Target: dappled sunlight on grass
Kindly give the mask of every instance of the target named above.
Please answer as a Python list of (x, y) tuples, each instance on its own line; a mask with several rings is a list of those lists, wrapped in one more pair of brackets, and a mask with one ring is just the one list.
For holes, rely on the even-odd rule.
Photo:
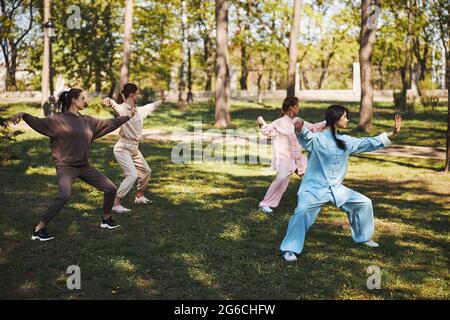
[(112, 264), (112, 267), (120, 271), (132, 272), (136, 271), (136, 267), (127, 259), (123, 258), (113, 258), (115, 259), (110, 259), (110, 263)]
[(227, 223), (224, 230), (219, 234), (220, 239), (237, 240), (242, 240), (245, 236), (247, 232), (243, 228), (241, 224), (239, 223)]
[[(374, 204), (375, 224), (374, 238), (382, 246), (374, 250), (352, 242), (346, 213), (330, 205), (325, 205), (307, 236), (304, 251), (296, 263), (286, 264), (281, 258), (279, 246), (297, 203), (297, 192), (300, 179), (294, 175), (279, 207), (271, 215), (258, 211), (258, 204), (275, 176), (265, 164), (222, 164), (208, 163), (177, 165), (170, 161), (171, 149), (176, 143), (145, 142), (140, 147), (153, 172), (146, 194), (154, 202), (147, 206), (133, 205), (134, 189), (124, 200), (124, 204), (132, 209), (130, 213), (114, 216), (122, 227), (111, 231), (99, 229), (103, 193), (78, 180), (74, 185), (71, 200), (48, 227), (57, 240), (50, 243), (30, 242), (31, 230), (58, 192), (47, 139), (28, 133), (11, 145), (20, 158), (2, 166), (2, 179), (0, 217), (0, 261), (2, 268), (0, 297), (86, 299), (222, 299), (350, 299), (448, 298), (448, 249), (450, 245), (448, 226), (450, 211), (450, 176), (437, 172), (443, 161), (367, 155), (353, 157), (344, 184), (371, 198)], [(103, 172), (118, 186), (124, 176), (111, 153), (116, 137), (107, 137), (93, 144), (91, 163)], [(76, 294), (65, 288), (66, 267), (73, 264), (81, 266), (82, 290)], [(377, 264), (382, 270), (382, 291), (369, 291), (366, 286), (367, 268)], [(251, 117), (262, 110), (252, 104), (241, 103)], [(313, 121), (321, 115), (311, 106)], [(268, 108), (275, 119), (278, 110)]]
[(54, 167), (41, 166), (39, 167), (30, 167), (26, 169), (25, 174), (29, 175), (38, 174), (44, 175), (55, 176), (55, 172), (56, 172)]

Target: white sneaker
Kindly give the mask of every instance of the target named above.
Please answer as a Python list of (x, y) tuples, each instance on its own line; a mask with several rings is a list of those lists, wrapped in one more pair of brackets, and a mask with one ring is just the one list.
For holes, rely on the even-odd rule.
[(372, 240), (370, 240), (363, 243), (363, 244), (369, 247), (371, 247), (375, 248), (379, 247), (379, 244)]
[(112, 211), (116, 213), (123, 213), (130, 212), (131, 210), (122, 206), (123, 205), (115, 205), (117, 206), (113, 206)]
[(283, 256), (284, 260), (288, 262), (292, 262), (297, 260), (297, 257), (294, 252), (288, 251), (286, 251)]
[(137, 204), (149, 204), (153, 202), (151, 200), (146, 198), (145, 196), (142, 196), (138, 198), (135, 197), (135, 201), (133, 201)]
[(270, 207), (264, 206), (260, 206), (262, 207), (259, 207), (262, 212), (268, 213), (272, 213), (273, 211)]

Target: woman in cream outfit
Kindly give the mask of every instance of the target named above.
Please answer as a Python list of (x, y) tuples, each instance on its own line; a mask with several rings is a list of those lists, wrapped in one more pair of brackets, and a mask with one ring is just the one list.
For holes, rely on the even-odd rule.
[(139, 149), (139, 142), (143, 127), (144, 119), (158, 107), (164, 100), (163, 93), (159, 101), (140, 107), (136, 107), (136, 102), (139, 95), (139, 91), (137, 85), (130, 83), (126, 83), (122, 91), (123, 103), (119, 104), (109, 98), (105, 98), (104, 104), (113, 108), (118, 115), (129, 115), (133, 110), (137, 113), (127, 122), (127, 126), (122, 126), (119, 133), (120, 138), (114, 147), (114, 156), (124, 171), (125, 177), (118, 189), (112, 211), (119, 213), (123, 213), (131, 210), (122, 206), (121, 201), (133, 187), (137, 180), (137, 190), (134, 202), (140, 204), (148, 204), (152, 202), (144, 196), (144, 191), (149, 181), (151, 174), (151, 169)]

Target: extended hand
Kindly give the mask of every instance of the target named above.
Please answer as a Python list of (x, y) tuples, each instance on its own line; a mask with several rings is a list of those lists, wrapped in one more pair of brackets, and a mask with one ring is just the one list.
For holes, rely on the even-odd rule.
[(108, 97), (107, 97), (103, 100), (103, 104), (108, 107), (112, 107), (113, 105), (112, 99)]
[(24, 112), (19, 112), (15, 114), (14, 114), (11, 119), (11, 122), (14, 124), (18, 124), (22, 119)]
[(393, 132), (396, 134), (400, 132), (401, 127), (402, 119), (401, 115), (397, 114), (396, 114), (394, 118), (395, 122), (394, 129), (393, 127)]
[(304, 120), (302, 119), (298, 119), (294, 124), (296, 131), (301, 132), (302, 128), (304, 124)]
[(266, 123), (262, 116), (259, 116), (257, 119), (257, 123), (261, 126), (266, 125)]

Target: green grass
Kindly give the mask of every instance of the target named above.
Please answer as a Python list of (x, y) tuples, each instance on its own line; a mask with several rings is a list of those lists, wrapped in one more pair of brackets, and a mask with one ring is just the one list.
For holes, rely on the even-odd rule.
[[(403, 123), (402, 132), (395, 140), (395, 144), (413, 145), (433, 147), (445, 147), (447, 109), (446, 102), (442, 102), (434, 113), (429, 113), (419, 105), (414, 115), (405, 114)], [(145, 120), (145, 128), (166, 131), (181, 129), (192, 131), (195, 122), (201, 122), (204, 131), (213, 128), (214, 118), (214, 105), (210, 102), (198, 102), (190, 105), (188, 109), (183, 111), (177, 108), (174, 103), (167, 102)], [(279, 117), (281, 101), (267, 101), (262, 105), (251, 102), (233, 102), (231, 106), (231, 115), (233, 128), (247, 130), (256, 130), (256, 118), (261, 114), (269, 123)], [(374, 103), (374, 110), (373, 135), (390, 130), (393, 124), (393, 115), (397, 112), (392, 103)], [(301, 109), (299, 116), (309, 121), (323, 121), (325, 108), (333, 102), (301, 102)], [(0, 116), (8, 116), (19, 111), (25, 111), (40, 117), (41, 112), (38, 104), (30, 104), (17, 103), (6, 105), (10, 107), (6, 111), (0, 112)], [(347, 103), (335, 102), (346, 105), (350, 111), (350, 120), (348, 133), (357, 136), (366, 135), (356, 131), (359, 109), (359, 103)], [(101, 117), (110, 117), (108, 111), (99, 107), (100, 99), (94, 99), (88, 103), (92, 106), (86, 109), (83, 113)]]
[[(293, 177), (280, 206), (274, 214), (266, 215), (256, 210), (273, 177), (262, 164), (248, 165), (210, 163), (177, 165), (169, 161), (173, 143), (144, 142), (141, 149), (152, 169), (152, 177), (147, 193), (154, 203), (148, 207), (132, 205), (132, 192), (125, 200), (125, 205), (133, 208), (131, 213), (116, 216), (122, 228), (112, 231), (99, 229), (102, 194), (78, 180), (75, 184), (71, 200), (48, 227), (57, 240), (47, 243), (33, 242), (29, 239), (32, 229), (57, 192), (56, 180), (47, 140), (29, 130), (11, 145), (18, 158), (4, 164), (1, 170), (0, 211), (0, 298), (101, 299), (391, 299), (449, 299), (449, 252), (450, 176), (438, 171), (442, 166), (442, 161), (433, 160), (361, 155), (352, 158), (345, 184), (372, 198), (376, 220), (375, 240), (380, 242), (381, 248), (371, 249), (353, 244), (345, 213), (329, 205), (325, 206), (307, 236), (305, 247), (298, 262), (288, 264), (282, 260), (278, 249), (295, 206), (299, 179)], [(93, 144), (91, 161), (118, 185), (123, 174), (112, 156), (112, 144), (116, 137), (109, 136)], [(235, 124), (250, 126), (262, 108), (244, 103), (234, 107)], [(369, 291), (366, 286), (367, 268), (372, 265), (380, 266), (382, 274), (380, 290)], [(66, 287), (68, 265), (78, 265), (81, 269), (81, 290), (70, 291)], [(319, 120), (322, 104), (313, 109), (312, 104), (304, 107), (310, 113), (311, 120)], [(167, 103), (154, 117), (177, 113)], [(276, 117), (276, 109), (268, 109), (266, 119), (271, 120)], [(388, 115), (392, 111), (387, 107), (379, 107), (377, 112)], [(424, 127), (431, 120), (416, 120)], [(443, 130), (437, 118), (436, 132)], [(385, 120), (380, 119), (375, 125), (380, 128)], [(150, 117), (147, 127), (156, 119)]]
[[(374, 299), (449, 298), (449, 249), (450, 177), (438, 171), (442, 166), (442, 161), (421, 159), (360, 155), (351, 159), (346, 185), (367, 195), (373, 200), (376, 218), (376, 239), (383, 245), (377, 251), (354, 245), (349, 236), (349, 228), (344, 213), (329, 205), (325, 206), (307, 237), (305, 248), (297, 263), (287, 264), (281, 259), (278, 248), (295, 205), (299, 179), (294, 177), (276, 214), (267, 216), (257, 211), (257, 205), (273, 178), (262, 165), (214, 164), (198, 164), (176, 165), (169, 160), (174, 143), (144, 143), (141, 148), (153, 171), (148, 191), (154, 202), (150, 207), (132, 206), (131, 192), (125, 203), (133, 208), (132, 213), (116, 217), (123, 227), (110, 233), (99, 229), (102, 194), (79, 181), (75, 185), (72, 199), (49, 227), (58, 239), (50, 243), (34, 243), (29, 240), (31, 230), (58, 191), (47, 140), (28, 130), (11, 145), (18, 158), (3, 165), (1, 170), (0, 243), (0, 298), (133, 299), (181, 299), (185, 298), (204, 299), (300, 299)], [(395, 143), (402, 144), (444, 147), (446, 106), (440, 106), (433, 115), (420, 110), (413, 116), (405, 116), (403, 128)], [(168, 131), (178, 128), (192, 130), (195, 121), (202, 121), (203, 129), (211, 129), (213, 124), (213, 106), (207, 102), (193, 104), (185, 111), (178, 110), (174, 104), (166, 103), (145, 121), (146, 128)], [(271, 101), (262, 106), (248, 102), (233, 102), (232, 107), (233, 128), (245, 130), (254, 128), (256, 116), (263, 115), (268, 122), (278, 118), (280, 101)], [(112, 155), (113, 137), (108, 137), (93, 145), (92, 162), (117, 184), (121, 182), (122, 172)], [(379, 103), (375, 105), (373, 134), (389, 129), (395, 109), (388, 103)], [(300, 115), (310, 121), (321, 121), (325, 108), (331, 103), (303, 102)], [(73, 264), (81, 266), (82, 291), (71, 291), (66, 288), (66, 268)], [(370, 291), (366, 288), (366, 268), (371, 265), (379, 265), (382, 271), (382, 290)], [(38, 104), (11, 104), (0, 115), (7, 116), (19, 111), (40, 115)], [(350, 108), (350, 134), (361, 135), (355, 131), (358, 103), (344, 103)], [(108, 111), (87, 108), (86, 114), (108, 118)]]

